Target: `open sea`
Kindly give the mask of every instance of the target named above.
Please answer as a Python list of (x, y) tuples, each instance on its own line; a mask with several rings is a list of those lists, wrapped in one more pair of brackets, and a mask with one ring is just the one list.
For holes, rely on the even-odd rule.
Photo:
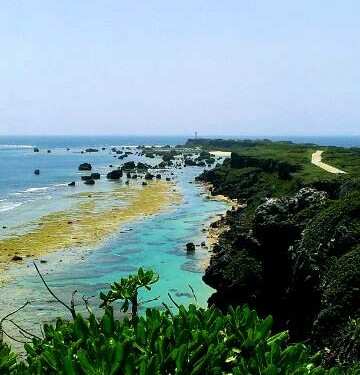
[[(201, 265), (210, 257), (206, 250), (198, 250), (193, 254), (186, 254), (185, 244), (191, 241), (197, 244), (207, 239), (204, 231), (215, 217), (229, 209), (228, 203), (214, 199), (209, 199), (203, 186), (192, 183), (203, 168), (193, 167), (174, 171), (175, 183), (183, 198), (182, 203), (168, 211), (126, 224), (114, 235), (96, 247), (80, 251), (76, 248), (47, 255), (40, 257), (48, 263), (40, 265), (48, 282), (61, 299), (69, 301), (73, 290), (78, 290), (78, 295), (92, 296), (107, 288), (109, 283), (136, 271), (139, 266), (152, 269), (160, 275), (160, 280), (146, 298), (161, 296), (159, 300), (153, 301), (151, 305), (161, 307), (161, 300), (169, 304), (168, 292), (180, 304), (187, 304), (194, 301), (189, 285), (193, 287), (199, 304), (204, 307), (213, 290), (202, 282), (203, 269)], [(104, 175), (109, 171), (109, 164), (122, 164), (108, 153), (111, 146), (163, 145), (183, 144), (188, 137), (144, 137), (134, 136), (124, 137), (116, 136), (96, 137), (0, 136), (0, 239), (20, 232), (19, 226), (53, 212), (64, 210), (69, 207), (69, 188), (67, 184), (71, 181), (79, 181), (78, 165), (87, 161), (92, 164), (94, 170)], [(19, 313), (16, 320), (24, 326), (32, 327), (36, 322), (51, 321), (59, 316), (68, 317), (65, 311), (47, 293), (30, 262), (5, 271), (13, 280), (0, 286), (0, 318), (10, 311), (23, 304), (28, 298), (32, 304)], [(360, 147), (360, 137), (273, 137), (263, 136), (256, 139), (289, 140), (298, 143), (312, 143), (348, 147)], [(93, 187), (78, 183), (71, 193), (87, 192), (91, 189), (110, 190), (114, 186), (103, 178)], [(142, 157), (131, 155), (123, 161), (150, 161)], [(89, 146), (100, 149), (99, 153), (80, 153)], [(34, 154), (33, 147), (38, 147), (41, 151)], [(34, 174), (35, 168), (40, 170), (39, 177)], [(155, 159), (152, 163), (158, 163), (160, 159)], [(232, 137), (227, 138), (251, 138), (251, 137)], [(94, 306), (99, 303), (95, 297)], [(31, 314), (32, 322), (27, 319)]]

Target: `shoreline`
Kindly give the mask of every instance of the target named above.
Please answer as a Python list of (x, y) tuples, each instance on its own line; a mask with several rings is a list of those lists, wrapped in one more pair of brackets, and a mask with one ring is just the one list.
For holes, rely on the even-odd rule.
[[(24, 265), (26, 261), (54, 252), (76, 250), (93, 247), (105, 241), (112, 235), (119, 231), (121, 227), (139, 218), (145, 218), (169, 210), (175, 205), (180, 204), (182, 197), (174, 184), (162, 181), (154, 181), (143, 187), (139, 184), (126, 187), (121, 187), (109, 192), (90, 194), (81, 194), (77, 203), (68, 210), (55, 212), (25, 224), (25, 232), (19, 235), (0, 239), (0, 271), (4, 272), (20, 265)], [(12, 280), (8, 275), (1, 275), (0, 280), (0, 285)]]

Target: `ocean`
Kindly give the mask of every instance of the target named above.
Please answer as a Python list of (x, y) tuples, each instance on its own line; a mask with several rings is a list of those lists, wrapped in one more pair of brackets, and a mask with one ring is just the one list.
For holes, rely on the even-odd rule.
[[(203, 186), (193, 183), (195, 177), (203, 171), (201, 167), (174, 170), (175, 185), (182, 196), (182, 202), (168, 211), (122, 225), (118, 232), (97, 245), (86, 249), (70, 249), (38, 257), (37, 262), (43, 261), (40, 266), (49, 284), (63, 300), (69, 301), (73, 291), (77, 289), (80, 307), (82, 295), (93, 296), (108, 288), (109, 283), (136, 271), (139, 266), (153, 270), (160, 275), (160, 280), (146, 298), (160, 297), (147, 306), (162, 307), (161, 301), (171, 304), (168, 293), (180, 304), (187, 304), (195, 301), (189, 285), (194, 289), (199, 304), (204, 307), (213, 290), (202, 282), (203, 264), (210, 257), (206, 250), (198, 250), (193, 254), (186, 253), (185, 246), (189, 241), (199, 244), (207, 239), (205, 231), (211, 221), (231, 207), (228, 203), (214, 199), (209, 199)], [(49, 214), (70, 208), (74, 201), (69, 198), (69, 194), (102, 191), (109, 191), (115, 187), (103, 177), (93, 188), (79, 182), (78, 164), (86, 162), (93, 164), (93, 169), (105, 176), (110, 164), (121, 164), (109, 152), (110, 147), (146, 145), (172, 145), (183, 144), (188, 137), (140, 137), (136, 136), (122, 137), (118, 136), (90, 137), (40, 137), (0, 136), (0, 239), (21, 233), (25, 224)], [(28, 322), (30, 328), (35, 322), (52, 321), (57, 317), (66, 317), (66, 313), (47, 293), (30, 261), (5, 272), (10, 281), (0, 286), (0, 317), (23, 304), (28, 299), (32, 304), (17, 315), (18, 321), (26, 327)], [(252, 137), (258, 139), (289, 140), (298, 143), (313, 143), (346, 147), (360, 147), (360, 137), (265, 137)], [(123, 161), (150, 161), (140, 156), (131, 155)], [(81, 153), (84, 148), (94, 147), (100, 150), (96, 153)], [(78, 182), (74, 189), (67, 185), (72, 181)], [(35, 169), (41, 170), (38, 176), (33, 173)], [(99, 300), (93, 298), (95, 308)], [(33, 147), (37, 147), (41, 150), (35, 153)], [(33, 321), (27, 321), (30, 314)], [(152, 163), (160, 162), (156, 159)]]

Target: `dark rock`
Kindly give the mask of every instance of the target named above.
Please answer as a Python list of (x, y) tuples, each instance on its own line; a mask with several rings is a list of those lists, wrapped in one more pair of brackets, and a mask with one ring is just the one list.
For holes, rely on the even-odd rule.
[(84, 181), (85, 184), (90, 185), (94, 185), (95, 183), (96, 182), (92, 179)]
[(93, 148), (87, 148), (85, 151), (88, 153), (97, 152), (100, 150)]
[(68, 183), (68, 186), (75, 186), (75, 181), (71, 181), (73, 182)]
[(100, 173), (92, 173), (91, 175), (92, 179), (96, 180), (99, 179), (100, 179)]
[(201, 243), (201, 247), (206, 247), (206, 243), (204, 241), (202, 242)]
[(78, 170), (83, 171), (93, 170), (92, 169), (92, 168), (91, 164), (87, 163), (83, 163), (79, 165)]
[(139, 170), (146, 170), (150, 168), (151, 168), (151, 166), (147, 164), (146, 163), (138, 162), (136, 168)]
[(162, 178), (161, 174), (157, 174), (156, 177), (156, 179), (161, 179)]
[(13, 261), (21, 261), (24, 259), (20, 256), (16, 255), (15, 254), (12, 258)]
[(167, 165), (168, 164), (164, 161), (163, 161), (159, 163), (158, 167), (161, 168), (165, 168)]
[(36, 146), (33, 150), (35, 152), (39, 152), (39, 150)]
[(190, 242), (186, 244), (186, 251), (189, 252), (195, 251), (195, 244), (191, 242)]
[(107, 149), (104, 147), (102, 147), (103, 152), (105, 150)]
[(83, 175), (85, 176), (81, 176), (81, 180), (85, 181), (89, 181), (93, 179), (91, 175)]
[(137, 173), (136, 175), (135, 173), (134, 176), (133, 174), (131, 178), (133, 179), (137, 179), (138, 177)]
[(51, 153), (51, 149), (50, 151), (48, 148), (47, 153)]
[(130, 161), (125, 163), (124, 164), (122, 168), (123, 170), (127, 170), (131, 169), (129, 170), (135, 169), (136, 166), (135, 165), (134, 161)]
[(154, 175), (150, 173), (146, 173), (144, 178), (146, 179), (144, 180), (152, 180), (154, 177)]
[(39, 169), (35, 169), (34, 172), (35, 175), (39, 175), (40, 174), (40, 170)]
[(148, 185), (147, 182), (143, 181), (142, 184), (142, 186), (147, 186)]
[(184, 162), (185, 164), (185, 166), (197, 166), (197, 162), (189, 158), (186, 158)]
[(40, 263), (45, 264), (48, 262), (45, 260), (40, 260)]
[(170, 177), (166, 177), (166, 181), (171, 181), (171, 178)]
[(125, 183), (127, 185), (129, 185), (129, 180), (126, 180)]
[(123, 175), (123, 173), (121, 169), (117, 169), (112, 171), (107, 174), (107, 179), (112, 180), (119, 180)]

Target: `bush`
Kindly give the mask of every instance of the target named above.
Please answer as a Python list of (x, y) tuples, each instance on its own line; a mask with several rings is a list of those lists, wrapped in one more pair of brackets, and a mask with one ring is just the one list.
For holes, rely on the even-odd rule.
[(126, 312), (129, 302), (137, 304), (136, 294), (139, 288), (144, 287), (150, 289), (152, 283), (158, 279), (151, 271), (145, 272), (139, 268), (138, 274), (111, 285), (111, 290), (106, 294), (102, 294), (101, 298), (104, 302), (104, 314), (100, 319), (90, 311), (88, 319), (79, 314), (70, 322), (58, 320), (55, 325), (43, 325), (43, 338), (33, 338), (32, 344), (25, 344), (26, 359), (15, 365), (14, 356), (7, 345), (2, 345), (0, 353), (0, 371), (5, 374), (73, 375), (158, 374), (239, 374), (288, 374), (299, 375), (308, 374), (327, 375), (346, 374), (343, 370), (337, 368), (327, 371), (315, 364), (319, 355), (311, 356), (308, 348), (302, 343), (287, 345), (287, 332), (271, 334), (272, 316), (260, 320), (255, 312), (246, 306), (233, 309), (231, 306), (226, 314), (214, 307), (207, 309), (199, 308), (192, 304), (187, 308), (179, 305), (177, 313), (173, 313), (165, 303), (163, 312), (153, 308), (147, 309), (145, 315), (140, 317), (134, 315), (121, 321), (115, 318), (113, 302), (123, 300), (122, 309)]

